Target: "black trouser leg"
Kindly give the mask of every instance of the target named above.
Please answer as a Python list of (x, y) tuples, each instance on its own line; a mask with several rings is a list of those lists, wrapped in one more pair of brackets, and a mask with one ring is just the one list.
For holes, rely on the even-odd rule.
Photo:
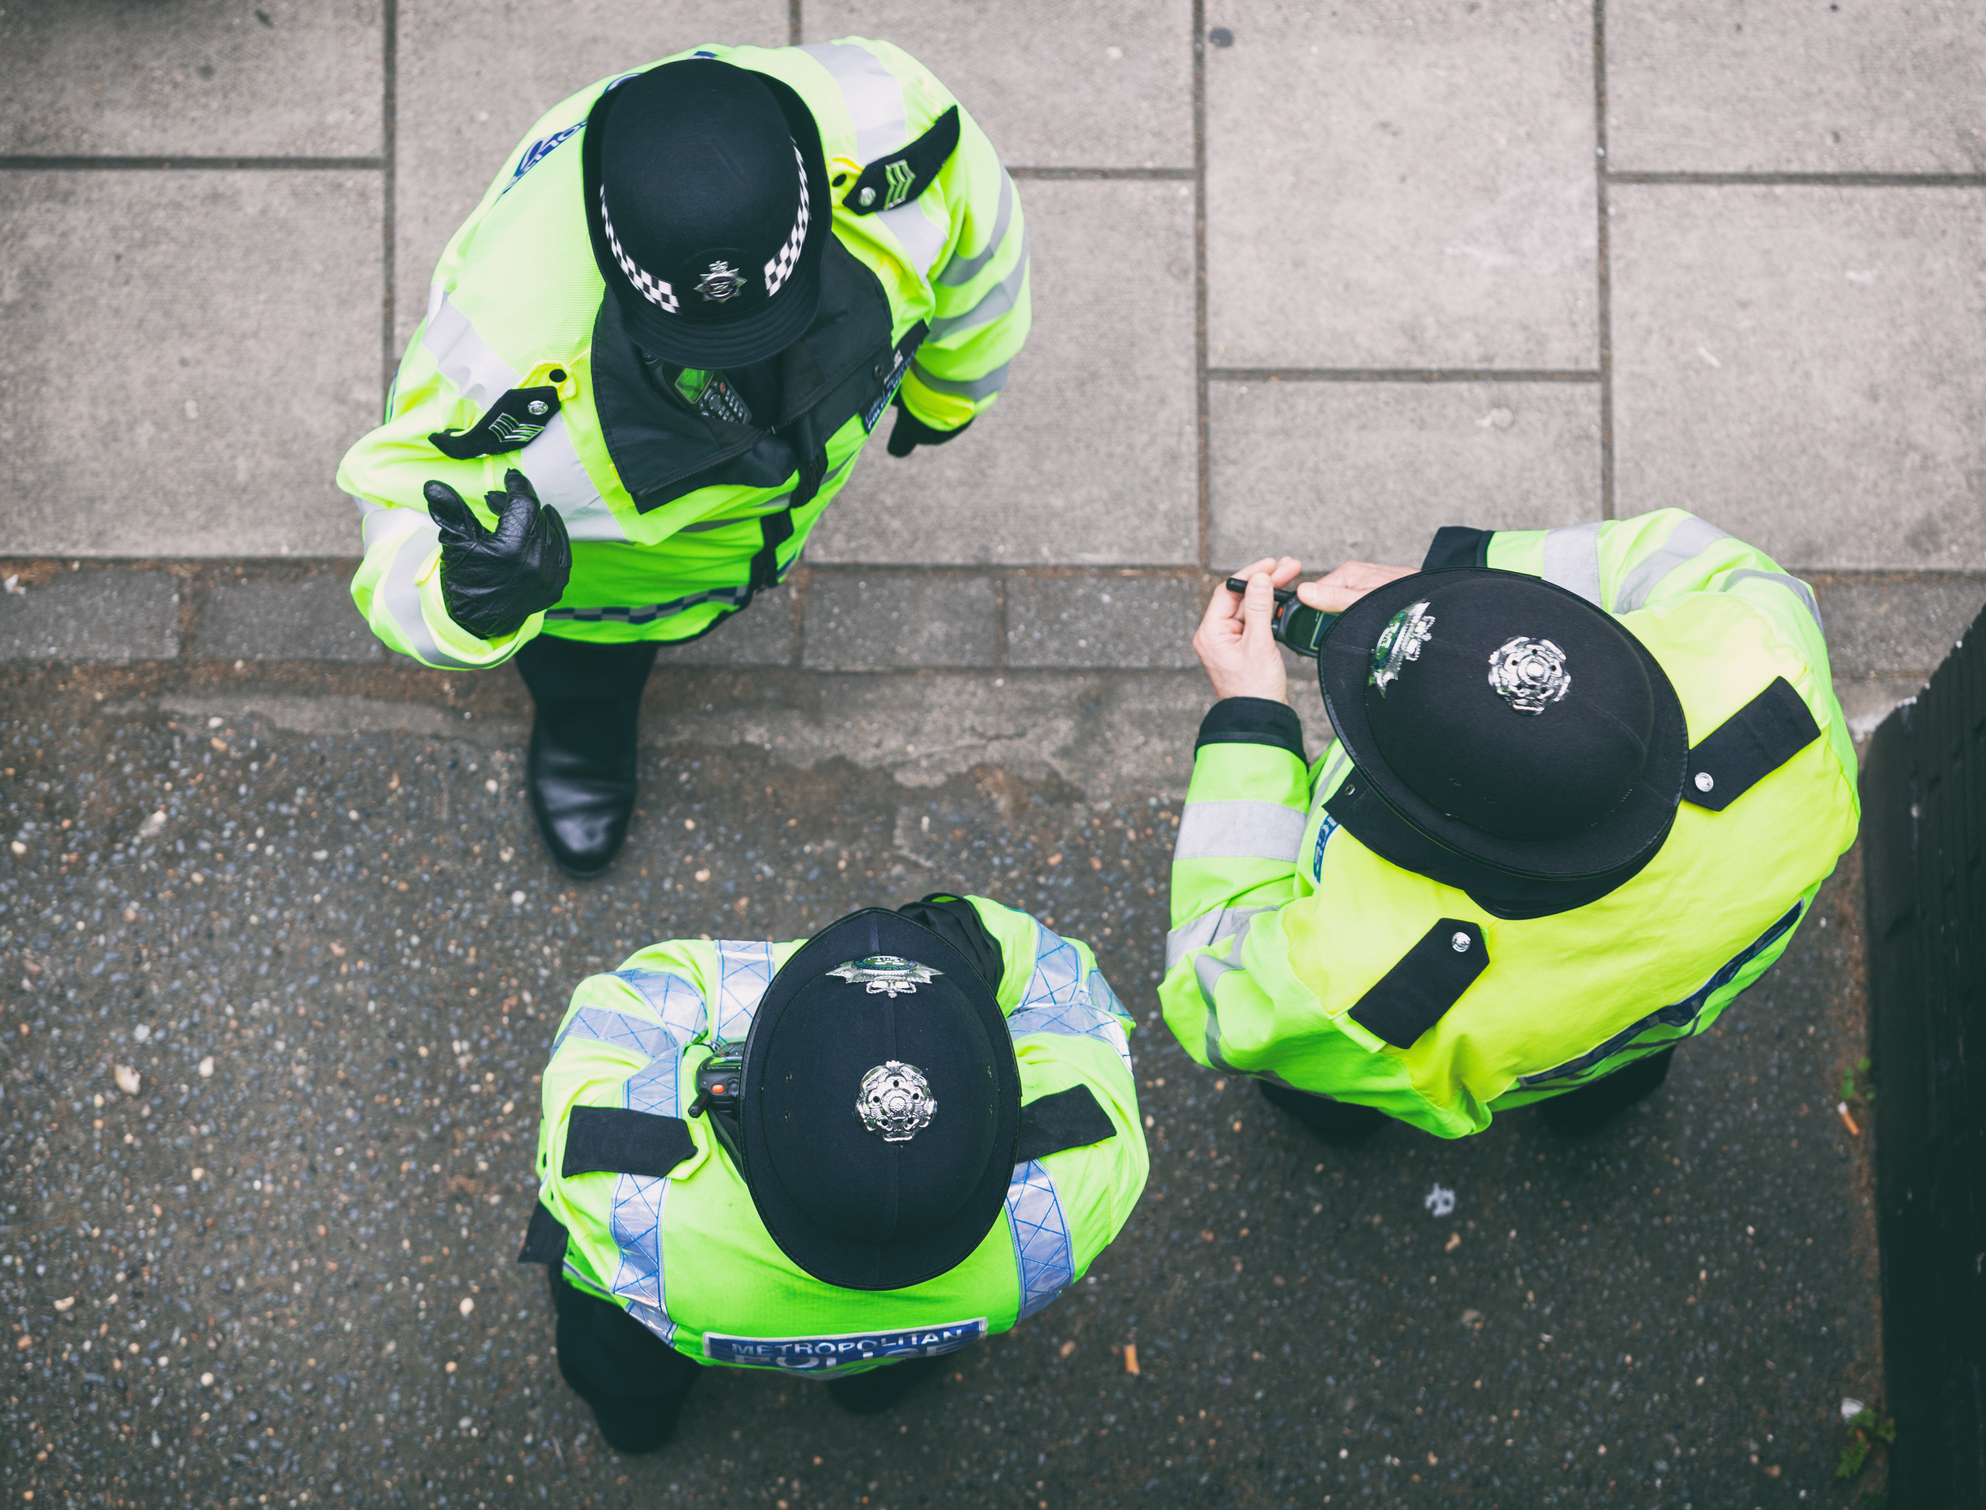
[(559, 1369), (568, 1384), (592, 1408), (604, 1439), (619, 1453), (652, 1452), (665, 1444), (672, 1433), (683, 1402), (701, 1374), (701, 1366), (674, 1350), (619, 1307), (573, 1287), (555, 1269), (548, 1271), (557, 1320), (556, 1337)]
[(655, 642), (604, 644), (540, 635), (520, 650), (515, 662), (537, 705), (526, 776), (534, 815), (556, 861), (569, 872), (584, 878), (606, 867), (624, 840), (635, 799), (638, 721), (642, 693), (658, 650)]
[(947, 1361), (945, 1354), (910, 1358), (844, 1379), (831, 1379), (826, 1386), (831, 1397), (838, 1406), (852, 1414), (860, 1416), (879, 1414), (896, 1406), (916, 1388), (943, 1368)]
[(1386, 1114), (1375, 1108), (1337, 1101), (1258, 1078), (1256, 1084), (1264, 1100), (1300, 1121), (1310, 1133), (1321, 1141), (1341, 1145), (1360, 1141), (1378, 1131), (1388, 1120)]
[(1540, 1103), (1545, 1122), (1555, 1131), (1568, 1134), (1595, 1132), (1629, 1107), (1653, 1093), (1664, 1082), (1676, 1049), (1672, 1047), (1635, 1061), (1600, 1079)]

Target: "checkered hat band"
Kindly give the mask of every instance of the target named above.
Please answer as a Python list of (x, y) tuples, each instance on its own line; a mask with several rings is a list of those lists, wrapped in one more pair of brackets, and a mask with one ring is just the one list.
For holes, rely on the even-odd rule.
[(805, 164), (796, 143), (795, 152), (799, 183), (799, 201), (796, 221), (789, 237), (777, 255), (764, 265), (764, 275), (768, 297), (774, 296), (797, 268), (806, 239), (810, 220), (810, 204)]
[(607, 206), (604, 184), (600, 192), (603, 227), (611, 250), (624, 275), (645, 298), (664, 312), (673, 314), (679, 311), (680, 304), (670, 284), (653, 276), (639, 267), (623, 249), (615, 232)]

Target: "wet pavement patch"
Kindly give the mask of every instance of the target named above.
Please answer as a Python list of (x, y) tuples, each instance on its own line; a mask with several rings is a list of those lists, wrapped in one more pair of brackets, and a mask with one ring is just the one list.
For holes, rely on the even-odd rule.
[[(1841, 1396), (1878, 1397), (1867, 1127), (1836, 1112), (1838, 1080), (1863, 1054), (1854, 873), (1844, 867), (1782, 964), (1678, 1061), (1665, 1089), (1611, 1132), (1570, 1143), (1521, 1112), (1462, 1144), (1392, 1128), (1355, 1152), (1320, 1147), (1242, 1084), (1195, 1068), (1154, 1019), (1175, 803), (1150, 795), (1099, 806), (988, 767), (921, 790), (836, 762), (797, 772), (754, 750), (646, 750), (635, 838), (605, 881), (582, 886), (555, 873), (531, 833), (518, 752), (404, 733), (286, 732), (252, 721), (115, 711), (46, 681), (0, 688), (0, 987), (0, 1304), (9, 1325), (0, 1485), (9, 1503), (238, 1506), (738, 1503), (773, 1506), (1098, 1505), (1847, 1506), (1833, 1476)], [(654, 1458), (616, 1458), (556, 1374), (543, 1274), (513, 1263), (531, 1203), (538, 1075), (572, 985), (648, 940), (679, 935), (793, 937), (863, 903), (889, 903), (962, 887), (1031, 909), (1095, 945), (1105, 973), (1144, 1026), (1133, 1042), (1153, 1159), (1150, 1188), (1123, 1235), (1072, 1293), (1011, 1334), (974, 1349), (892, 1416), (849, 1419), (807, 1380), (710, 1372), (691, 1399), (677, 1443)]]

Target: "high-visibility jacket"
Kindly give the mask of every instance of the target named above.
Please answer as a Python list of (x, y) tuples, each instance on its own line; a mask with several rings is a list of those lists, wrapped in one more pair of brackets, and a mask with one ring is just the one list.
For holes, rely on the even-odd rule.
[[(501, 663), (542, 630), (591, 641), (678, 640), (698, 635), (788, 570), (897, 390), (913, 415), (939, 430), (955, 430), (995, 401), (1030, 325), (1027, 234), (1014, 186), (982, 129), (960, 108), (958, 143), (929, 186), (910, 203), (844, 206), (862, 167), (889, 158), (927, 133), (957, 102), (920, 64), (892, 45), (852, 38), (800, 48), (707, 47), (694, 52), (777, 78), (798, 93), (817, 119), (835, 200), (819, 316), (803, 340), (820, 380), (805, 413), (742, 447), (719, 442), (709, 422), (656, 398), (654, 423), (602, 425), (597, 399), (604, 393), (620, 414), (640, 384), (619, 326), (596, 343), (603, 291), (584, 217), (581, 135), (590, 106), (626, 74), (585, 89), (543, 116), (512, 153), (437, 265), (424, 319), (404, 354), (382, 425), (347, 452), (337, 479), (361, 510), (366, 558), (351, 586), (357, 606), (385, 644), (435, 667), (476, 670)], [(516, 466), (564, 520), (572, 543), (572, 575), (560, 603), (503, 639), (487, 642), (452, 623), (441, 593), (438, 538), (421, 493), (430, 478), (449, 483), (492, 525), (483, 499)], [(497, 417), (504, 451), (459, 461), (441, 453), (429, 436), (473, 430), (509, 391), (556, 391), (556, 408), (539, 430), (535, 408)]]
[[(785, 1256), (761, 1223), (746, 1183), (703, 1116), (684, 1121), (695, 1152), (663, 1177), (607, 1172), (562, 1175), (569, 1120), (575, 1106), (618, 1107), (683, 1119), (714, 1041), (742, 1044), (772, 974), (805, 942), (679, 940), (655, 945), (579, 985), (557, 1036), (544, 1079), (537, 1161), (542, 1215), (534, 1213), (533, 1244), (551, 1219), (564, 1228), (563, 1274), (574, 1286), (620, 1305), (676, 1350), (699, 1362), (751, 1367), (856, 1370), (901, 1357), (947, 1352), (1012, 1327), (1074, 1284), (1127, 1220), (1144, 1186), (1148, 1164), (1128, 1046), (1132, 1023), (1084, 943), (1060, 937), (1027, 914), (975, 896), (968, 900), (1001, 948), (1004, 969), (997, 993), (1018, 1059), (1022, 1102), (1085, 1086), (1111, 1121), (1114, 1136), (1015, 1165), (1003, 1213), (974, 1251), (954, 1269), (912, 1288), (877, 1292), (838, 1288), (811, 1276)], [(556, 1259), (527, 1245), (526, 1259)]]
[[(1703, 1031), (1782, 954), (1825, 878), (1854, 839), (1859, 812), (1852, 738), (1833, 694), (1818, 609), (1810, 589), (1756, 550), (1682, 510), (1669, 509), (1626, 520), (1541, 531), (1442, 532), (1473, 535), (1473, 563), (1539, 576), (1599, 604), (1652, 652), (1676, 688), (1694, 749), (1784, 677), (1821, 732), (1719, 811), (1686, 799), (1663, 846), (1641, 872), (1596, 902), (1543, 917), (1499, 918), (1463, 892), (1388, 863), (1337, 824), (1324, 806), (1354, 768), (1338, 742), (1308, 768), (1294, 741), (1205, 743), (1198, 751), (1174, 856), (1167, 968), (1160, 992), (1168, 1024), (1196, 1061), (1379, 1109), (1441, 1137), (1481, 1132), (1496, 1112), (1571, 1089)], [(1436, 926), (1479, 928), (1490, 963), (1410, 1045), (1387, 1043), (1352, 1013)]]

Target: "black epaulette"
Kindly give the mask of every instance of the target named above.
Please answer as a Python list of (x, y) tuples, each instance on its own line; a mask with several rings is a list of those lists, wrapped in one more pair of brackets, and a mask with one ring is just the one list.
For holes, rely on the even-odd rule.
[(1820, 730), (1804, 700), (1784, 677), (1776, 677), (1768, 687), (1690, 750), (1682, 797), (1691, 804), (1715, 811), (1722, 810), (1820, 736)]
[(867, 164), (841, 201), (841, 206), (856, 215), (883, 213), (914, 201), (930, 186), (960, 141), (960, 115), (957, 105), (948, 109), (925, 133), (895, 153)]
[[(510, 389), (503, 394), (474, 427), (458, 432), (443, 431), (431, 433), (428, 440), (443, 454), (455, 460), (467, 460), (519, 450), (537, 438), (560, 410), (561, 402), (555, 385)], [(550, 375), (557, 383), (565, 380), (564, 371), (555, 368)]]
[(1469, 921), (1441, 918), (1351, 1009), (1348, 1016), (1393, 1047), (1408, 1048), (1452, 1007), (1490, 963), (1480, 926)]

